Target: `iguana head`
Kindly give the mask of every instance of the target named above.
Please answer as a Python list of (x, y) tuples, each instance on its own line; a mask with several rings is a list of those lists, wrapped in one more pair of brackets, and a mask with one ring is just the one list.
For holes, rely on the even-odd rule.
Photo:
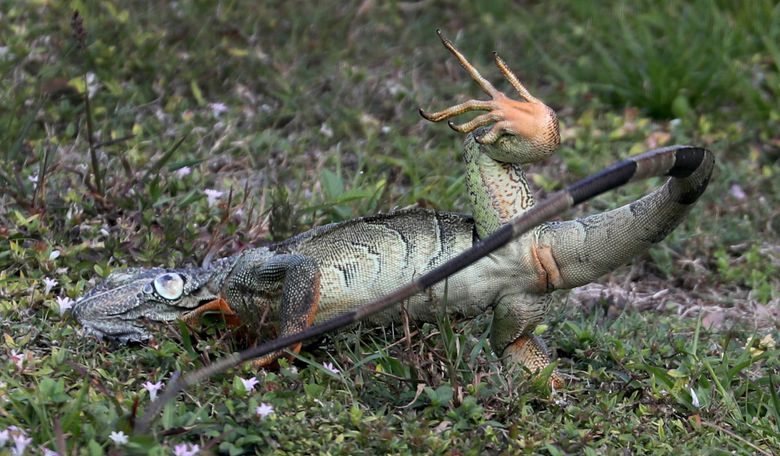
[(213, 285), (214, 271), (207, 269), (130, 268), (114, 271), (100, 284), (77, 300), (72, 310), (73, 314), (86, 331), (100, 337), (125, 343), (147, 340), (151, 335), (142, 323), (150, 321), (158, 322), (175, 320), (199, 306), (217, 298), (217, 286)]

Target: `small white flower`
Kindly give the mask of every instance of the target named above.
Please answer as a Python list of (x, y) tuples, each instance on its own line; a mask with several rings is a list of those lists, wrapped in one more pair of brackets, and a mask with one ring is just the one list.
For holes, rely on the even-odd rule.
[(323, 366), (324, 368), (334, 374), (338, 374), (340, 372), (338, 368), (335, 367), (332, 363), (328, 362), (327, 362), (323, 364)]
[(254, 390), (255, 385), (256, 385), (260, 382), (255, 378), (257, 377), (252, 377), (248, 379), (244, 379), (242, 378), (240, 379), (243, 384), (244, 387), (247, 392), (250, 392)]
[(184, 177), (192, 173), (191, 167), (185, 166), (181, 168), (180, 168), (175, 172), (178, 178), (179, 177)]
[(384, 125), (386, 126), (382, 126), (380, 130), (382, 134), (386, 134), (390, 133), (392, 129), (391, 128), (390, 126)]
[(691, 397), (692, 404), (695, 408), (699, 408), (700, 407), (700, 403), (697, 395), (692, 387), (689, 388)]
[(62, 297), (57, 296), (56, 299), (60, 316), (64, 315), (65, 312), (72, 308), (72, 307), (75, 302), (70, 298), (66, 296)]
[(97, 76), (92, 72), (88, 72), (86, 78), (86, 84), (89, 95), (89, 97), (93, 97), (97, 91), (100, 85), (97, 79)]
[(42, 451), (43, 456), (59, 456), (59, 454), (55, 451), (49, 449), (45, 447), (40, 447), (41, 453)]
[(257, 415), (262, 419), (264, 419), (270, 415), (274, 413), (274, 408), (272, 405), (265, 403), (261, 403), (256, 409), (256, 415)]
[(200, 451), (199, 445), (195, 444), (192, 445), (184, 443), (174, 446), (174, 456), (194, 456)]
[(9, 437), (9, 431), (7, 428), (6, 430), (0, 431), (0, 448), (4, 447), (5, 445), (8, 441)]
[(323, 123), (319, 131), (322, 135), (328, 138), (332, 138), (334, 134), (334, 133), (332, 129), (327, 123)]
[(115, 432), (117, 431), (112, 431), (109, 437), (109, 439), (113, 441), (116, 445), (123, 445), (128, 443), (128, 437), (123, 431)]
[(35, 184), (37, 184), (39, 178), (37, 174), (33, 174), (27, 177), (28, 182), (29, 181)]
[(222, 114), (228, 111), (228, 107), (223, 103), (219, 102), (214, 102), (216, 103), (209, 103), (209, 105), (208, 105), (211, 110), (214, 117), (218, 117)]
[(43, 281), (44, 287), (44, 294), (48, 294), (54, 286), (55, 287), (58, 283), (57, 279), (52, 279), (48, 277), (44, 277)]
[(49, 260), (53, 261), (60, 257), (61, 253), (59, 250), (54, 250), (50, 253), (49, 258)]
[(213, 207), (222, 196), (224, 193), (220, 191), (212, 189), (205, 189), (204, 192), (206, 194), (207, 198), (208, 205), (209, 207)]
[(14, 447), (11, 452), (12, 455), (17, 456), (21, 456), (24, 452), (27, 446), (32, 442), (32, 438), (27, 437), (24, 433), (20, 433), (13, 436), (14, 443)]
[[(22, 369), (25, 361), (23, 353), (20, 353), (16, 350), (11, 350), (11, 352), (10, 359), (17, 369)], [(14, 427), (9, 427), (10, 430), (17, 429)]]
[(150, 396), (150, 400), (153, 401), (156, 399), (158, 391), (162, 388), (162, 382), (152, 383), (148, 381), (141, 385), (148, 391)]

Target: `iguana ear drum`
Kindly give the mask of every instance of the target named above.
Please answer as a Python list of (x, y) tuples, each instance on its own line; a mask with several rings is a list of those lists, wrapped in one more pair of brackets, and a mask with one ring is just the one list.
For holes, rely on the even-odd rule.
[(153, 284), (155, 291), (162, 297), (169, 300), (175, 300), (180, 298), (183, 295), (184, 281), (181, 275), (173, 273), (168, 273), (157, 276), (154, 280)]

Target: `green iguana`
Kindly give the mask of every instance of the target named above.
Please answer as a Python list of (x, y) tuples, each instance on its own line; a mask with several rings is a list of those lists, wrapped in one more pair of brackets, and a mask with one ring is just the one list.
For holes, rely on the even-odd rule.
[[(517, 92), (517, 101), (492, 87), (446, 38), (441, 41), (491, 99), (468, 101), (435, 113), (420, 112), (427, 120), (438, 122), (471, 111), (487, 111), (472, 120), (451, 128), (466, 134), (464, 150), (467, 186), (473, 217), (424, 209), (408, 209), (319, 227), (277, 244), (247, 250), (213, 262), (208, 267), (179, 269), (137, 268), (114, 271), (104, 282), (79, 299), (73, 309), (74, 316), (89, 333), (123, 342), (144, 340), (151, 335), (142, 322), (180, 319), (195, 324), (206, 311), (222, 311), (233, 324), (243, 325), (260, 339), (282, 338), (239, 359), (265, 353), (254, 365), (266, 366), (294, 342), (292, 350), (299, 351), (302, 338), (364, 319), (381, 326), (401, 319), (398, 307), (385, 310), (395, 299), (407, 298), (405, 309), (412, 320), (434, 322), (446, 299), (446, 312), (469, 318), (491, 311), (493, 316), (490, 339), (493, 350), (509, 365), (522, 365), (535, 372), (550, 363), (545, 343), (532, 332), (546, 315), (552, 291), (588, 284), (666, 237), (679, 223), (708, 184), (715, 160), (710, 152), (700, 148), (679, 146), (656, 150), (630, 159), (576, 184), (536, 206), (522, 167), (550, 156), (560, 144), (559, 127), (555, 112), (529, 93), (500, 57), (494, 56), (499, 69)], [(671, 176), (662, 187), (637, 201), (617, 209), (570, 221), (541, 223), (577, 203), (632, 180), (661, 175)], [(559, 375), (551, 375), (553, 387), (563, 386)], [(295, 335), (322, 322), (299, 338)], [(387, 296), (409, 282), (408, 287)]]

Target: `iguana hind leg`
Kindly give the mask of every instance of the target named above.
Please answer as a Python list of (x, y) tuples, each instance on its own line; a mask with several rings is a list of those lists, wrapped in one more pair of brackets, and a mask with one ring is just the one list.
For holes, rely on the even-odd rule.
[[(524, 293), (503, 297), (494, 309), (490, 340), (494, 352), (501, 357), (505, 366), (509, 368), (519, 365), (523, 366), (533, 373), (541, 370), (550, 364), (550, 356), (544, 341), (539, 337), (532, 334), (533, 330), (543, 319), (548, 310), (552, 300), (552, 295), (546, 294), (541, 295)], [(555, 389), (563, 388), (563, 379), (554, 371), (550, 379), (551, 386)]]
[[(509, 365), (516, 364), (522, 365), (529, 369), (532, 373), (540, 371), (550, 364), (550, 358), (548, 350), (545, 343), (541, 337), (533, 335), (523, 335), (507, 346), (503, 353), (505, 364)], [(550, 377), (550, 385), (553, 389), (558, 390), (562, 389), (565, 384), (562, 378), (558, 372), (554, 371)]]
[[(313, 322), (318, 308), (320, 296), (320, 271), (316, 261), (309, 257), (297, 254), (276, 254), (272, 256), (248, 254), (240, 259), (227, 278), (225, 295), (240, 318), (259, 337), (268, 332), (261, 326), (268, 309), (257, 303), (262, 302), (268, 304), (279, 301), (278, 309), (276, 309), (277, 327), (276, 333), (281, 337), (299, 332), (309, 327)], [(272, 353), (253, 361), (253, 365), (258, 368), (267, 366), (284, 353), (281, 351)], [(302, 348), (300, 342), (290, 350), (296, 353)]]

